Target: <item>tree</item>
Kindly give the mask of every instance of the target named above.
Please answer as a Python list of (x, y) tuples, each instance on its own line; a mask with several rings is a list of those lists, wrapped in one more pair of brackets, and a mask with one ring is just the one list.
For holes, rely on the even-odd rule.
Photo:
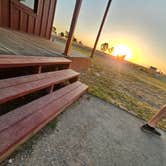
[(101, 43), (101, 48), (100, 49), (104, 52), (108, 50), (109, 48), (109, 44), (107, 43), (103, 43), (102, 45)]
[(77, 43), (77, 41), (76, 37), (73, 37), (73, 41)]
[(82, 41), (79, 41), (79, 44), (82, 45), (83, 45)]
[(53, 26), (52, 29), (53, 33), (57, 34), (56, 29), (57, 28)]
[(63, 37), (65, 36), (63, 31), (62, 33), (61, 31), (60, 36)]
[(69, 34), (70, 33), (66, 30), (64, 35), (66, 39), (67, 37), (68, 39)]
[(109, 54), (112, 54), (114, 51), (114, 47), (112, 47), (108, 49)]

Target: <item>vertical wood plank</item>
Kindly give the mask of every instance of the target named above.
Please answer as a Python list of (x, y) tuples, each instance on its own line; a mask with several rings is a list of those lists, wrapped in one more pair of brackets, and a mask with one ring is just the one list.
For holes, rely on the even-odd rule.
[(22, 16), (21, 27), (20, 26), (21, 31), (26, 32), (27, 32), (28, 26), (28, 15), (26, 13), (22, 12)]
[(44, 4), (43, 0), (39, 0), (38, 2), (37, 13), (37, 18), (35, 22), (35, 30), (34, 34), (39, 36), (40, 35), (40, 31), (42, 16), (43, 4)]
[(20, 25), (19, 27), (20, 18), (19, 20), (20, 16), (20, 12), (17, 8), (13, 6), (11, 9), (11, 28), (15, 30), (19, 30), (19, 29)]
[(46, 26), (48, 17), (49, 10), (50, 0), (46, 0), (48, 1), (44, 1), (44, 7), (42, 13), (42, 19), (41, 28), (40, 35), (41, 37), (45, 37), (46, 35), (46, 30), (47, 24)]
[(46, 38), (50, 39), (52, 30), (53, 22), (56, 8), (57, 2), (57, 0), (51, 0), (49, 12), (49, 15), (47, 23), (46, 36)]
[(34, 34), (32, 33), (34, 33), (34, 24), (35, 22), (34, 17), (33, 17), (29, 15), (28, 24), (28, 33)]
[(23, 16), (23, 11), (21, 9), (20, 14), (20, 26), (19, 28), (22, 32), (22, 28)]
[(0, 26), (2, 26), (2, 1), (0, 1)]
[(8, 0), (0, 0), (1, 2), (2, 7), (1, 10), (2, 8), (1, 13), (2, 16), (1, 19), (2, 17), (1, 24), (4, 28), (5, 27), (9, 27), (10, 25), (10, 1)]

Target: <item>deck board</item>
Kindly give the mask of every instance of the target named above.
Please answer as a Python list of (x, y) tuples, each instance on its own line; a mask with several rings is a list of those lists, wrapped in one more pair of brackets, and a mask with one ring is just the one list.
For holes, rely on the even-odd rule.
[(66, 64), (70, 64), (71, 62), (71, 61), (65, 58), (61, 57), (42, 57), (22, 56), (24, 57), (18, 56), (14, 56), (12, 55), (10, 56), (14, 58), (10, 58), (9, 55), (0, 55), (0, 68), (18, 67), (32, 66), (49, 65)]
[(66, 70), (56, 71), (43, 73), (39, 74), (35, 74), (26, 76), (22, 76), (18, 78), (18, 77), (11, 78), (7, 79), (4, 79), (0, 80), (0, 89), (8, 88), (9, 87), (22, 84), (34, 81), (43, 79), (51, 77), (57, 77), (61, 76), (62, 72), (64, 75), (64, 71), (66, 76), (71, 70), (72, 69), (64, 69)]
[[(53, 119), (60, 113), (68, 106), (78, 99), (82, 94), (86, 92), (87, 88), (87, 86), (83, 84), (80, 84), (82, 85), (76, 87), (70, 91), (65, 93), (65, 95), (61, 93), (62, 96), (60, 96), (56, 99), (54, 99), (49, 105), (47, 100), (45, 100), (45, 105), (46, 106), (41, 109), (36, 109), (36, 105), (31, 106), (30, 105), (28, 110), (26, 111), (31, 111), (35, 106), (36, 111), (35, 111), (30, 115), (22, 119), (21, 121), (19, 120), (8, 128), (0, 132), (0, 138), (1, 142), (0, 147), (0, 160), (4, 159), (10, 153), (19, 145), (28, 138), (30, 137), (46, 124), (51, 120)], [(57, 92), (55, 92), (54, 91), (55, 97)], [(24, 110), (24, 108), (23, 107), (20, 111)], [(49, 96), (52, 98), (52, 95)]]
[[(14, 124), (18, 121), (20, 121), (26, 117), (29, 116), (35, 112), (33, 111), (35, 111), (42, 108), (46, 105), (46, 101), (47, 103), (48, 104), (57, 99), (61, 97), (80, 86), (81, 86), (82, 83), (78, 81), (65, 87), (51, 94), (49, 94), (43, 97), (38, 100), (36, 100), (28, 104), (18, 108), (0, 117), (0, 132), (8, 128)], [(28, 109), (31, 108), (31, 110)]]
[(57, 45), (53, 43), (48, 40), (38, 37), (15, 31), (10, 30), (8, 29), (0, 28), (0, 34), (1, 38), (0, 43), (0, 54), (7, 54), (26, 55), (30, 55), (51, 56), (60, 57), (64, 57), (63, 52), (63, 51), (56, 46)]
[[(54, 42), (51, 41), (43, 38), (17, 31), (15, 31), (3, 28), (0, 28), (0, 38), (1, 36), (0, 45), (0, 54), (6, 54), (13, 55), (11, 54), (18, 55), (25, 55), (30, 56), (28, 55), (39, 56), (43, 56), (60, 57), (64, 57), (65, 41), (61, 42), (59, 40), (55, 40), (55, 39), (54, 35), (53, 38)], [(87, 55), (84, 54), (72, 48), (70, 57), (82, 57), (87, 58)]]
[[(9, 87), (3, 88), (0, 89), (0, 104), (4, 103), (10, 100), (15, 99), (34, 92), (51, 86), (57, 84), (58, 84), (65, 81), (73, 78), (77, 78), (79, 75), (80, 74), (70, 69), (67, 69), (62, 71), (57, 71), (53, 73), (52, 74), (52, 78), (50, 74), (49, 77), (46, 77), (42, 79), (36, 80), (31, 79), (33, 80), (31, 82), (27, 82), (14, 85)], [(24, 82), (25, 81), (21, 78), (20, 77), (16, 78), (19, 80), (19, 79)], [(32, 78), (34, 76), (30, 76), (28, 77)]]

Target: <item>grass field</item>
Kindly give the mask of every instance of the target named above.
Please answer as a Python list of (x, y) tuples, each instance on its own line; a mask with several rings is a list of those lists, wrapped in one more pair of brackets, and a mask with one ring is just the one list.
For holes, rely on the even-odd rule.
[[(115, 59), (110, 56), (102, 55), (97, 52), (97, 54), (92, 60), (92, 64), (88, 71), (81, 74), (81, 80), (85, 83), (89, 85), (89, 93), (90, 93), (111, 103), (129, 112), (130, 112), (143, 119), (146, 120), (150, 119), (156, 112), (159, 109), (166, 104), (166, 76), (149, 72), (149, 70), (143, 67), (130, 63), (123, 61), (119, 61)], [(74, 44), (73, 49), (79, 51), (84, 54), (90, 55), (90, 51), (87, 47), (83, 48)], [(166, 130), (166, 121), (164, 120), (159, 123), (159, 127)]]
[[(94, 95), (103, 99), (125, 110), (133, 113), (139, 117), (147, 120), (153, 116), (156, 111), (166, 103), (166, 84), (165, 82), (155, 78), (152, 74), (142, 71), (134, 65), (129, 64), (125, 62), (120, 62), (109, 57), (96, 56), (92, 61), (92, 65), (87, 72), (82, 73), (81, 80), (85, 83), (89, 85), (89, 92)], [(166, 121), (159, 122), (160, 127), (166, 130)]]

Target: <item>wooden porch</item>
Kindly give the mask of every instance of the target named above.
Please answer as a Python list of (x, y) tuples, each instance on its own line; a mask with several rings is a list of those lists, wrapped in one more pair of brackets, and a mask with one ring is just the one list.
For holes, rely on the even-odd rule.
[[(44, 38), (39, 37), (25, 33), (8, 29), (4, 28), (0, 28), (0, 54), (7, 55), (22, 55), (43, 56), (62, 57), (64, 57), (63, 53), (64, 51), (64, 46), (60, 45), (57, 45), (49, 40)], [(71, 57), (86, 57), (86, 56), (77, 51), (73, 51), (71, 54)]]
[[(65, 45), (64, 45), (57, 43), (56, 44), (47, 39), (21, 32), (8, 29), (4, 28), (0, 28), (0, 39), (1, 37), (0, 44), (0, 55), (11, 55), (9, 56), (16, 55), (33, 56), (44, 57), (66, 57), (63, 53), (64, 53), (64, 49)], [(71, 53), (70, 57), (67, 57), (69, 59), (73, 61), (72, 65), (71, 63), (71, 68), (80, 72), (87, 69), (90, 65), (90, 58), (76, 50), (72, 50)], [(83, 65), (78, 65), (78, 64), (82, 64)]]

